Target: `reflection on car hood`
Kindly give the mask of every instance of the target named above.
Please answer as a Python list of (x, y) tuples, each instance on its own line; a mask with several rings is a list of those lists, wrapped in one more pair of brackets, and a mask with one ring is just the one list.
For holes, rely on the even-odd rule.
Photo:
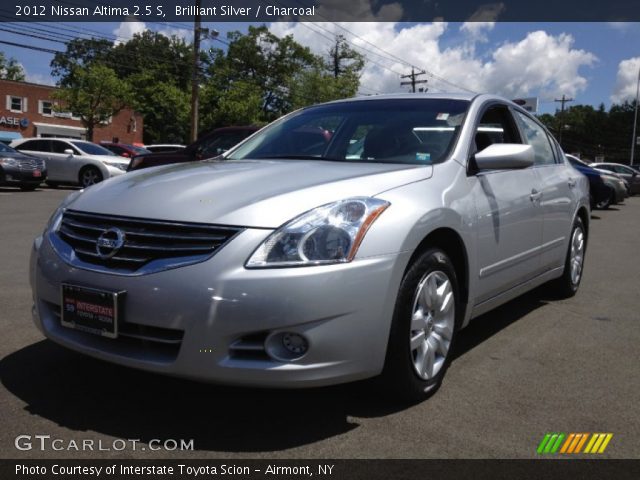
[(314, 161), (273, 161), (229, 160), (177, 164), (132, 172), (90, 187), (69, 206), (74, 209), (96, 213), (168, 220), (270, 228), (276, 228), (292, 218), (319, 205), (354, 196), (372, 196), (389, 189), (431, 177), (432, 166)]

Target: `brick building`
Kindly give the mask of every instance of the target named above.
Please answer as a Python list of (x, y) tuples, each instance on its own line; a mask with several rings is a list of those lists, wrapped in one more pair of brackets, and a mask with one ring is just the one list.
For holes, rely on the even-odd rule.
[[(0, 141), (7, 143), (17, 138), (28, 137), (68, 137), (84, 139), (86, 135), (86, 130), (79, 119), (70, 112), (62, 112), (54, 111), (54, 101), (50, 98), (56, 87), (31, 83), (5, 80), (0, 80)], [(128, 108), (121, 111), (111, 119), (109, 124), (95, 128), (93, 142), (118, 140), (123, 143), (142, 143), (143, 133), (143, 120), (140, 114)]]

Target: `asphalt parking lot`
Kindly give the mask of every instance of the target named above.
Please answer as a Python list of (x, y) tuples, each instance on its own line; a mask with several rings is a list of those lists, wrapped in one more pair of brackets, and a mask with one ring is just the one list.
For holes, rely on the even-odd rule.
[[(368, 383), (302, 391), (281, 391), (230, 388), (195, 383), (122, 368), (69, 352), (44, 339), (32, 324), (28, 264), (32, 239), (41, 231), (51, 213), (71, 189), (40, 189), (32, 193), (0, 187), (0, 256), (1, 414), (3, 421), (0, 455), (4, 458), (357, 458), (532, 458), (546, 432), (611, 432), (614, 436), (602, 458), (640, 458), (640, 249), (640, 196), (627, 199), (624, 205), (593, 212), (584, 278), (578, 295), (570, 300), (554, 301), (547, 290), (538, 289), (474, 321), (459, 337), (454, 360), (441, 389), (428, 401), (409, 407), (392, 406), (376, 396)], [(137, 451), (19, 451), (14, 446), (15, 437), (21, 435), (47, 435), (67, 441), (91, 439), (110, 446), (115, 438), (142, 440)], [(151, 439), (194, 439), (194, 452), (152, 451), (145, 447)]]

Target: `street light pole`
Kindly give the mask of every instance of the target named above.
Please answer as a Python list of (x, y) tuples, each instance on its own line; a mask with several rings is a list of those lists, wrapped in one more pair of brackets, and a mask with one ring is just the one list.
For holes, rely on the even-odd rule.
[(199, 67), (200, 45), (201, 21), (200, 12), (201, 0), (196, 0), (196, 10), (194, 22), (194, 39), (193, 46), (194, 50), (192, 80), (191, 105), (191, 126), (190, 139), (191, 143), (197, 140), (198, 132), (199, 91)]
[(638, 74), (635, 104), (634, 119), (632, 139), (631, 152), (630, 165), (633, 165), (634, 161), (635, 150), (635, 146), (637, 141), (636, 135), (637, 121), (638, 111), (638, 107), (640, 92), (640, 67), (639, 65)]

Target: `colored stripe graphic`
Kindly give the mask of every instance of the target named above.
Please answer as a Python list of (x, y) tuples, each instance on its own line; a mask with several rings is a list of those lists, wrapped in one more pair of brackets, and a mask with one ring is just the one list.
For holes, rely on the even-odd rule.
[(613, 436), (613, 433), (567, 433), (569, 434), (552, 432), (545, 435), (537, 448), (537, 454), (577, 454), (581, 453), (592, 454), (602, 454), (606, 449)]

